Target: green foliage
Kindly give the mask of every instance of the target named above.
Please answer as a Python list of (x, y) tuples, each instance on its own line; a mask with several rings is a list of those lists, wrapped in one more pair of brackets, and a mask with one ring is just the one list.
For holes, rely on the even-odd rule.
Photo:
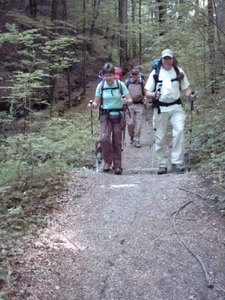
[[(66, 118), (53, 118), (41, 125), (40, 122), (36, 133), (37, 124), (33, 123), (35, 132), (30, 132), (25, 135), (19, 134), (0, 139), (0, 190), (1, 204), (0, 211), (1, 219), (0, 232), (1, 248), (3, 249), (4, 259), (0, 261), (0, 280), (2, 275), (2, 281), (6, 286), (10, 279), (8, 270), (11, 260), (13, 261), (19, 254), (20, 243), (23, 244), (26, 239), (30, 239), (35, 235), (41, 233), (42, 229), (46, 226), (50, 211), (57, 206), (56, 201), (57, 195), (63, 191), (66, 187), (67, 183), (70, 179), (70, 171), (77, 167), (88, 166), (92, 167), (93, 161), (91, 150), (92, 139), (90, 127), (90, 113), (88, 110), (87, 114), (81, 113), (75, 113), (70, 119)], [(94, 120), (98, 125), (98, 121), (95, 115)]]
[[(213, 103), (210, 104), (211, 108), (204, 108), (204, 105), (199, 107), (198, 107), (196, 102), (196, 108), (193, 117), (194, 122), (193, 123), (192, 139), (191, 148), (193, 153), (192, 157), (193, 161), (192, 162), (202, 175), (202, 177), (206, 184), (211, 186), (214, 190), (213, 194), (211, 198), (220, 202), (220, 206), (222, 210), (225, 208), (225, 185), (224, 181), (225, 173), (225, 159), (224, 144), (225, 134), (224, 130), (225, 126), (225, 117), (224, 113), (225, 107), (225, 98), (223, 94), (216, 94)], [(187, 125), (190, 126), (190, 114), (188, 114)], [(204, 97), (205, 106), (207, 105), (207, 98)], [(196, 113), (198, 109), (198, 115)], [(201, 99), (197, 99), (197, 101)]]
[[(0, 156), (1, 160), (0, 165), (0, 180), (1, 184), (5, 184), (14, 180), (20, 180), (25, 181), (29, 179), (35, 180), (53, 178), (70, 167), (77, 167), (85, 164), (85, 157), (82, 156), (83, 151), (90, 146), (90, 129), (82, 126), (87, 123), (81, 115), (77, 114), (75, 119), (70, 121), (64, 119), (54, 118), (48, 121), (44, 127), (40, 132), (27, 134), (26, 135), (20, 134), (15, 136), (11, 136), (7, 139), (7, 143), (2, 143), (0, 147)], [(11, 173), (7, 171), (11, 169)], [(82, 117), (82, 122), (79, 121)]]
[[(10, 85), (4, 86), (3, 84), (0, 88), (9, 91), (7, 96), (3, 98), (10, 103), (10, 111), (12, 115), (18, 104), (22, 103), (31, 110), (32, 102), (39, 102), (42, 100), (34, 97), (34, 94), (46, 88), (50, 88), (50, 84), (49, 80), (51, 76), (58, 77), (60, 76), (57, 72), (64, 69), (68, 68), (79, 60), (70, 48), (73, 45), (81, 42), (78, 37), (72, 37), (60, 35), (44, 36), (41, 30), (37, 29), (30, 29), (20, 32), (15, 24), (8, 24), (7, 22), (6, 27), (9, 31), (6, 33), (2, 33), (0, 36), (2, 43), (8, 43), (14, 45), (15, 53), (13, 54), (20, 58), (15, 62), (10, 60), (10, 62), (5, 62), (5, 67), (14, 65), (16, 70), (12, 73), (12, 77), (10, 81)], [(56, 70), (58, 71), (51, 75), (52, 70)]]

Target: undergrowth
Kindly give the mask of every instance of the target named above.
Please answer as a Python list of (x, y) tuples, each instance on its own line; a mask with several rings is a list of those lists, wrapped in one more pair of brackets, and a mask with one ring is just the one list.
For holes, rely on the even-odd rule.
[[(211, 106), (205, 107), (205, 103), (197, 100), (196, 104), (196, 108), (193, 114), (194, 123), (193, 121), (192, 131), (191, 146), (189, 139), (187, 147), (190, 147), (193, 165), (197, 168), (202, 177), (203, 182), (212, 189), (211, 200), (215, 201), (219, 203), (219, 208), (224, 215), (225, 211), (225, 185), (224, 181), (225, 173), (225, 153), (224, 149), (225, 131), (224, 132), (225, 124), (225, 118), (224, 114), (225, 108), (225, 95), (216, 95), (211, 102)], [(190, 124), (190, 113), (187, 123)]]
[(35, 236), (41, 229), (47, 225), (49, 214), (56, 206), (56, 201), (57, 195), (66, 189), (66, 185), (69, 178), (70, 171), (77, 167), (92, 167), (93, 163), (93, 145), (95, 138), (98, 134), (97, 119), (96, 112), (94, 112), (93, 119), (94, 123), (93, 134), (91, 129), (90, 110), (79, 113), (74, 113), (62, 118), (52, 118), (47, 121), (40, 123), (38, 127), (35, 123), (30, 125), (31, 130), (25, 134), (19, 133), (6, 137), (1, 135), (0, 142), (0, 199), (1, 203), (0, 210), (1, 216), (0, 235), (2, 254), (0, 261), (0, 285), (2, 289), (0, 297), (10, 289), (10, 283), (13, 276), (10, 271), (13, 263), (19, 259), (20, 250), (20, 244), (25, 242), (26, 238), (32, 239), (31, 236)]

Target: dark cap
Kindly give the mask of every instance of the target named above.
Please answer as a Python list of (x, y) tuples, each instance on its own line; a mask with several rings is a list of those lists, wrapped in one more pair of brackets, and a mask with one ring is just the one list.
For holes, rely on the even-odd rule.
[(134, 75), (135, 75), (139, 74), (139, 70), (135, 68), (131, 70), (131, 74)]

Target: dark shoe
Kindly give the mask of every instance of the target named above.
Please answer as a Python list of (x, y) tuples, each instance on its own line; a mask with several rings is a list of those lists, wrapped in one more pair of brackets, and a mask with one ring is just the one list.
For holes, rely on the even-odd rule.
[(141, 144), (138, 142), (136, 142), (135, 145), (136, 148), (141, 148)]
[(117, 175), (121, 175), (122, 173), (122, 169), (120, 168), (116, 168), (115, 171), (116, 176)]
[(103, 168), (103, 172), (109, 172), (110, 170), (110, 165), (111, 164), (105, 163)]
[(130, 140), (130, 144), (133, 144), (134, 142), (133, 137), (131, 137)]
[(167, 172), (167, 168), (165, 167), (159, 167), (157, 174), (160, 175), (166, 174)]
[(172, 164), (172, 170), (179, 173), (182, 172), (186, 171), (185, 170), (185, 166), (184, 166), (181, 164)]

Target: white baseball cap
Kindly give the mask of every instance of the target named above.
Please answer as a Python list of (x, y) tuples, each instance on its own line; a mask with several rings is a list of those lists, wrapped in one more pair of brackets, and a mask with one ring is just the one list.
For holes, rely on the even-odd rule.
[(163, 58), (167, 56), (171, 57), (172, 59), (174, 55), (173, 56), (173, 51), (170, 49), (166, 49), (162, 51), (161, 56)]

